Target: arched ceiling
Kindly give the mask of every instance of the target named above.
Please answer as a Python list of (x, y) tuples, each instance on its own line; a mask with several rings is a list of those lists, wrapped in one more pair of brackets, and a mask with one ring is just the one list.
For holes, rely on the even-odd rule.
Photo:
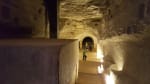
[[(59, 34), (60, 38), (73, 38), (73, 37), (77, 39), (81, 38), (81, 37), (85, 38), (84, 37), (89, 35), (89, 34), (94, 36), (92, 37), (98, 38), (98, 28), (102, 27), (101, 26), (101, 21), (102, 23), (101, 19), (105, 16), (103, 16), (104, 11), (103, 11), (106, 7), (108, 3), (108, 1), (111, 1), (109, 0), (60, 0), (60, 5), (59, 12), (60, 16), (59, 17), (64, 20), (62, 20), (59, 22), (63, 24), (60, 25), (60, 30)], [(80, 28), (77, 27), (80, 26), (84, 26)], [(69, 21), (69, 23), (65, 23), (67, 22)], [(72, 24), (74, 25), (69, 25)], [(82, 24), (83, 23), (85, 24)]]
[(80, 21), (84, 19), (102, 18), (103, 16), (103, 7), (104, 9), (107, 3), (108, 3), (107, 0), (61, 0), (60, 5), (60, 18), (67, 18), (69, 19), (80, 20)]
[[(118, 5), (124, 0), (60, 0), (59, 11), (60, 24), (59, 26), (60, 32), (59, 30), (59, 35), (64, 38), (72, 38), (68, 35), (72, 35), (72, 37), (76, 37), (80, 37), (80, 35), (88, 35), (82, 33), (87, 31), (86, 30), (90, 31), (88, 32), (87, 33), (93, 34), (97, 39), (101, 37), (99, 36), (103, 36), (99, 34), (103, 34), (104, 31), (105, 33), (106, 28), (104, 28), (108, 17), (110, 16), (109, 13), (112, 6), (113, 8), (113, 5)], [(96, 35), (92, 32), (97, 32)], [(80, 28), (77, 27), (80, 26), (84, 26)], [(77, 23), (81, 23), (82, 24), (79, 24)]]

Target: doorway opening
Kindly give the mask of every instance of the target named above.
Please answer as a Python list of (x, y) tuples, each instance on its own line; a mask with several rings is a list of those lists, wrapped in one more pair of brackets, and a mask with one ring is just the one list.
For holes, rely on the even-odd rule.
[(90, 37), (85, 37), (82, 42), (82, 49), (87, 49), (88, 51), (92, 51), (94, 47), (94, 42), (92, 38)]

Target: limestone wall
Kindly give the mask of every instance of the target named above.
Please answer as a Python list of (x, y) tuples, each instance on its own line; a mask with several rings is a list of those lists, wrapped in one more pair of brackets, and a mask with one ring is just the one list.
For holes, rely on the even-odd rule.
[(72, 42), (68, 44), (61, 47), (59, 62), (59, 77), (60, 83), (58, 84), (75, 84), (76, 81), (78, 77), (78, 69), (79, 63), (78, 65), (79, 61), (79, 52), (78, 45), (78, 41), (73, 41), (75, 42)]
[[(0, 3), (0, 21), (1, 31), (5, 32), (6, 35), (10, 34), (9, 31), (10, 31), (14, 34), (19, 34), (21, 33), (17, 33), (20, 32), (28, 35), (25, 36), (27, 37), (46, 37), (46, 31), (48, 27), (46, 27), (45, 18), (45, 10), (44, 5), (42, 0), (1, 0)], [(19, 32), (16, 32), (17, 31)], [(22, 36), (23, 38), (23, 35)]]
[[(94, 43), (94, 48), (98, 47), (97, 46), (96, 43), (97, 45), (97, 41), (99, 36), (98, 32), (96, 28), (91, 28), (93, 27), (88, 26), (86, 22), (71, 20), (64, 20), (66, 21), (62, 20), (64, 21), (61, 20), (61, 24), (62, 23), (60, 26), (60, 28), (62, 28), (59, 32), (59, 38), (64, 39), (78, 39), (80, 42), (80, 47), (82, 47), (82, 41), (85, 39), (83, 38), (90, 37), (93, 39)], [(63, 24), (63, 26), (61, 25)]]
[[(106, 41), (102, 41), (104, 42), (103, 47), (105, 55), (105, 58), (110, 59), (114, 61), (114, 65), (113, 62), (110, 66), (111, 69), (118, 72), (115, 72), (117, 77), (117, 84), (149, 84), (150, 82), (149, 78), (150, 78), (149, 74), (150, 74), (149, 70), (150, 70), (149, 66), (150, 62), (150, 56), (149, 58), (150, 53), (149, 51), (150, 47), (149, 42), (150, 42), (149, 37), (141, 37), (137, 35), (137, 36), (133, 37), (135, 36), (120, 37), (115, 38), (117, 39), (110, 39)], [(109, 62), (109, 60), (104, 60), (107, 62)]]
[(115, 3), (115, 0), (113, 1), (112, 1), (105, 14), (105, 31), (101, 31), (103, 32), (99, 34), (104, 34), (105, 39), (106, 38), (119, 35), (128, 33), (126, 34), (138, 33), (142, 31), (143, 31), (144, 27), (142, 27), (146, 24), (149, 24), (149, 18), (148, 20), (149, 14), (148, 15), (147, 10), (149, 10), (148, 5), (148, 0), (124, 0), (116, 1)]
[[(31, 39), (33, 40), (27, 39), (21, 40), (0, 40), (0, 79), (1, 77), (0, 82), (2, 84), (75, 84), (75, 81), (77, 77), (78, 67), (78, 51), (76, 42), (75, 42), (72, 40), (56, 40), (36, 39)], [(63, 75), (63, 79), (62, 77)]]

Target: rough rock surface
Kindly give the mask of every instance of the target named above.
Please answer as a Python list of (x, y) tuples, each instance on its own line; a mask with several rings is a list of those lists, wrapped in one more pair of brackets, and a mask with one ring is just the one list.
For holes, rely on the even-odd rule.
[(91, 3), (91, 0), (65, 0), (61, 2), (60, 5), (60, 16), (61, 18), (65, 18), (77, 20), (80, 20), (92, 18), (102, 18), (103, 15), (99, 7), (99, 6), (94, 5), (97, 3), (98, 5), (100, 0), (96, 1), (98, 2), (94, 2), (92, 1)]

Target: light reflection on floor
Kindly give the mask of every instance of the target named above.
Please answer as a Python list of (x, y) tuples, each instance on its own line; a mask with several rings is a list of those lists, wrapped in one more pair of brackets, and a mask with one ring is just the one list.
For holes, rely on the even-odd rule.
[[(87, 52), (87, 60), (85, 61), (82, 60), (82, 56), (83, 58), (82, 54), (83, 54), (81, 50), (80, 53), (80, 57), (79, 72), (79, 79), (77, 84), (115, 84), (115, 78), (114, 74), (110, 71), (110, 73), (105, 73), (104, 70), (103, 62), (105, 62), (103, 59), (103, 57), (97, 58), (97, 54), (98, 55), (96, 52)], [(102, 56), (104, 55), (99, 55), (101, 56)]]

